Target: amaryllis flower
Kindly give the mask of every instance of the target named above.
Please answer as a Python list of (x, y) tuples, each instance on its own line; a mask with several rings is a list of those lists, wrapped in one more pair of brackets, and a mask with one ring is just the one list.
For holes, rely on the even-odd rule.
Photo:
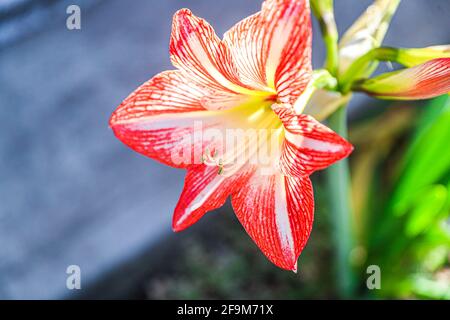
[[(110, 125), (118, 138), (135, 151), (168, 165), (187, 170), (184, 188), (173, 215), (173, 230), (179, 231), (191, 226), (207, 212), (223, 205), (230, 194), (235, 213), (247, 232), (266, 256), (279, 267), (296, 271), (298, 258), (308, 239), (312, 228), (314, 207), (313, 192), (309, 175), (349, 155), (353, 148), (348, 142), (310, 116), (301, 113), (305, 103), (304, 92), (310, 92), (312, 79), (311, 60), (311, 28), (309, 2), (304, 0), (268, 0), (263, 3), (261, 11), (243, 20), (230, 29), (221, 41), (206, 21), (195, 16), (187, 9), (180, 10), (174, 16), (170, 47), (171, 60), (176, 70), (162, 72), (142, 85), (121, 103), (110, 119)], [(232, 134), (234, 143), (224, 140)]]

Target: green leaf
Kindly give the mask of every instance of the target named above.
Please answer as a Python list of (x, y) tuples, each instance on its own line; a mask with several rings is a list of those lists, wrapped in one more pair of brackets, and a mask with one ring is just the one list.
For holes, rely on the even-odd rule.
[(416, 204), (410, 214), (405, 226), (405, 232), (408, 237), (414, 237), (425, 231), (439, 219), (441, 213), (446, 206), (447, 202), (447, 188), (442, 185), (436, 185), (429, 188), (418, 197)]
[(391, 201), (391, 208), (395, 214), (400, 215), (405, 214), (417, 197), (420, 197), (426, 186), (435, 184), (450, 171), (450, 154), (449, 150), (450, 132), (450, 99), (447, 95), (446, 97), (437, 99), (441, 104), (433, 103), (424, 107), (434, 109), (425, 113), (424, 120), (419, 127), (419, 131), (406, 156), (401, 174), (395, 191)]

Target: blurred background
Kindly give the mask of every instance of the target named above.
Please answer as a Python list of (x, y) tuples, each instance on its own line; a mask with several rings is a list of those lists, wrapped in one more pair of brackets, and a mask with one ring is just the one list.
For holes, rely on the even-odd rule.
[[(316, 201), (315, 224), (309, 243), (299, 259), (299, 274), (281, 271), (268, 262), (245, 233), (228, 205), (207, 215), (192, 228), (177, 234), (171, 232), (171, 216), (182, 188), (184, 172), (166, 167), (133, 152), (119, 142), (108, 127), (109, 116), (118, 104), (140, 84), (162, 70), (171, 69), (168, 48), (172, 14), (179, 9), (187, 6), (196, 14), (210, 21), (219, 36), (241, 19), (259, 10), (260, 0), (194, 1), (168, 0), (0, 0), (0, 299), (147, 298), (151, 299), (218, 298), (339, 298), (334, 285), (337, 275), (333, 267), (333, 244), (330, 239), (329, 211), (321, 172), (313, 176)], [(357, 241), (351, 263), (357, 277), (357, 298), (409, 298), (450, 299), (450, 269), (449, 265), (450, 227), (448, 222), (450, 203), (450, 100), (448, 96), (415, 104), (382, 102), (355, 95), (350, 108), (350, 139), (357, 148), (351, 158), (355, 233)], [(401, 3), (384, 43), (392, 46), (415, 47), (450, 43), (450, 2), (445, 0), (408, 0)], [(372, 1), (336, 0), (336, 17), (340, 32), (344, 31)], [(81, 30), (68, 30), (66, 9), (71, 3), (81, 7)], [(381, 271), (381, 290), (369, 290), (366, 285), (368, 265), (378, 265)], [(81, 290), (67, 290), (68, 265), (78, 265), (81, 270)], [(315, 67), (320, 67), (324, 58), (324, 48), (315, 22), (313, 57)]]

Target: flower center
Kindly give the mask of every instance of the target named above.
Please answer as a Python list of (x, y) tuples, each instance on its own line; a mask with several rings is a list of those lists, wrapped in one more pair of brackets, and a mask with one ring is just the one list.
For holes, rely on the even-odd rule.
[(225, 119), (226, 127), (222, 132), (222, 136), (219, 143), (215, 141), (215, 147), (206, 148), (202, 158), (202, 162), (207, 165), (217, 167), (217, 171), (218, 175), (231, 176), (247, 165), (252, 165), (262, 168), (272, 168), (279, 152), (282, 139), (283, 129), (281, 121), (272, 109), (272, 105), (276, 102), (276, 95), (271, 95), (265, 98), (257, 100), (228, 110), (220, 111)]

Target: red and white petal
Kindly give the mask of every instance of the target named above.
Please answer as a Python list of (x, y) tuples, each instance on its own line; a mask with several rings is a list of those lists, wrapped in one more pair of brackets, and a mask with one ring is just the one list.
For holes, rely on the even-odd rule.
[(450, 92), (450, 58), (437, 58), (411, 68), (406, 69), (385, 74), (355, 84), (353, 89), (363, 91), (378, 98), (398, 100), (416, 100), (432, 98)]
[(210, 110), (224, 110), (229, 109), (246, 104), (251, 101), (253, 101), (253, 97), (246, 95), (241, 95), (231, 94), (224, 92), (217, 91), (213, 94), (204, 96), (201, 100), (201, 103), (204, 108)]
[(171, 60), (174, 66), (182, 70), (194, 81), (201, 85), (215, 90), (224, 91), (230, 94), (243, 93), (250, 94), (251, 90), (244, 88), (238, 77), (237, 70), (232, 60), (229, 50), (216, 35), (214, 29), (204, 20), (193, 15), (191, 11), (187, 9), (181, 9), (175, 13), (173, 20), (170, 47)]
[(230, 49), (232, 56), (240, 75), (241, 81), (252, 87), (263, 89), (267, 88), (266, 74), (265, 69), (265, 63), (266, 57), (262, 39), (265, 31), (261, 22), (261, 13), (259, 12), (238, 23), (224, 34), (224, 41)]
[(280, 108), (275, 110), (283, 123), (285, 134), (280, 159), (280, 169), (286, 175), (299, 177), (308, 175), (317, 170), (323, 169), (348, 156), (352, 152), (353, 147), (350, 143), (333, 131), (310, 116), (305, 114), (297, 115), (291, 109), (285, 108)]
[(311, 77), (311, 27), (309, 2), (305, 0), (268, 0), (263, 3), (261, 12), (247, 18), (237, 24), (225, 34), (224, 41), (230, 49), (242, 82), (252, 87), (264, 89), (268, 87), (272, 90), (276, 90), (281, 101), (287, 103), (294, 103), (305, 88)]
[(156, 76), (142, 85), (121, 103), (112, 115), (110, 121), (110, 125), (117, 137), (124, 143), (136, 151), (170, 166), (179, 167), (185, 167), (193, 163), (199, 163), (207, 143), (212, 143), (213, 135), (209, 135), (209, 139), (205, 139), (202, 134), (207, 130), (221, 127), (221, 118), (214, 116), (201, 106), (201, 100), (205, 93), (199, 88), (187, 83), (180, 71), (166, 71)]
[(139, 87), (132, 93), (120, 104), (111, 117), (110, 122), (112, 125), (119, 121), (129, 121), (140, 118), (159, 114), (170, 113), (186, 112), (204, 110), (200, 103), (201, 99), (209, 93), (205, 89), (191, 84), (180, 71), (164, 71), (146, 82)]
[(175, 231), (180, 231), (190, 226), (196, 222), (207, 212), (222, 206), (230, 194), (236, 190), (238, 190), (244, 186), (252, 172), (252, 168), (248, 166), (243, 166), (240, 170), (230, 177), (218, 174), (218, 168), (204, 165), (195, 165), (189, 167), (186, 175), (184, 188), (174, 213), (172, 226)]
[(269, 260), (279, 267), (284, 269), (296, 271), (298, 258), (308, 239), (312, 228), (313, 221), (314, 203), (312, 186), (308, 177), (287, 177), (280, 174), (275, 174), (270, 176), (258, 175), (252, 175), (247, 185), (232, 195), (232, 204), (238, 218), (249, 235)]

